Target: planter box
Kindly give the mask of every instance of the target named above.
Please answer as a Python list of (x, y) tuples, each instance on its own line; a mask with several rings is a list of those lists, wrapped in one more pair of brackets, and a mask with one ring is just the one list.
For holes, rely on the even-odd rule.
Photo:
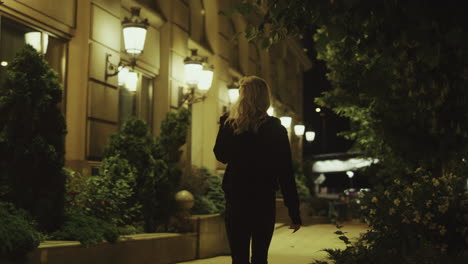
[(196, 232), (198, 235), (198, 251), (197, 258), (206, 258), (223, 255), (229, 255), (230, 251), (226, 232), (225, 227), (225, 223), (224, 218), (218, 214), (214, 214), (212, 215), (194, 215), (192, 218), (195, 224)]
[(229, 255), (230, 251), (225, 228), (224, 218), (218, 214), (211, 215), (196, 215), (191, 218), (195, 228), (195, 232), (186, 234), (160, 233), (141, 234), (126, 236), (121, 236), (118, 242), (114, 244), (106, 243), (101, 243), (97, 245), (86, 248), (82, 247), (79, 242), (71, 241), (47, 241), (43, 243), (36, 249), (27, 255), (27, 261), (17, 262), (11, 262), (0, 259), (0, 264), (104, 264), (108, 263), (117, 264), (166, 264), (175, 263), (192, 260), (200, 258), (206, 258), (223, 255)]
[[(116, 244), (103, 243), (87, 248), (83, 248), (78, 242), (62, 241), (48, 241), (42, 244), (36, 249), (28, 255), (28, 259), (23, 262), (17, 262), (23, 264), (94, 264), (103, 264), (107, 263), (118, 264), (165, 264), (174, 263), (191, 260), (196, 258), (197, 250), (197, 233), (183, 234), (156, 233), (152, 234), (142, 234), (127, 236), (122, 236)], [(12, 264), (14, 263), (0, 260), (2, 264)]]

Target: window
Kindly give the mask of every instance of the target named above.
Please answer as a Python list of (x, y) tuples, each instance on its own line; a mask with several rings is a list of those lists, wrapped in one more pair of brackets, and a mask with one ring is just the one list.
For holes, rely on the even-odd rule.
[[(137, 77), (132, 80), (131, 74), (124, 77), (119, 76), (119, 125), (121, 128), (125, 121), (131, 117), (134, 117), (145, 120), (151, 128), (152, 116), (152, 99), (153, 83), (154, 79), (147, 77), (139, 72), (135, 72)], [(127, 80), (121, 80), (121, 78), (125, 78)]]
[[(49, 64), (58, 74), (59, 80), (65, 88), (66, 51), (66, 42), (61, 39), (55, 38), (44, 32), (25, 25), (0, 15), (0, 62), (2, 62), (0, 69), (0, 85), (6, 79), (6, 70), (5, 66), (12, 61), (18, 51), (20, 51), (24, 46), (27, 43), (35, 47), (43, 53), (46, 60)], [(66, 97), (63, 96), (63, 103)]]

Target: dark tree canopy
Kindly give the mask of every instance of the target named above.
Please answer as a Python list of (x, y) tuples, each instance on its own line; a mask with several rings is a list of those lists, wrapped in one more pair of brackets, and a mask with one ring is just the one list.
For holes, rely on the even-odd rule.
[[(317, 58), (325, 61), (329, 72), (327, 76), (334, 88), (316, 101), (331, 108), (337, 113), (352, 120), (352, 130), (345, 135), (354, 140), (358, 149), (371, 156), (383, 159), (397, 158), (411, 167), (422, 166), (439, 169), (449, 163), (460, 162), (467, 149), (468, 137), (468, 89), (468, 22), (465, 18), (464, 5), (458, 2), (386, 0), (380, 1), (364, 0), (332, 1), (268, 0), (269, 7), (262, 22), (252, 26), (245, 33), (252, 39), (258, 38), (267, 46), (287, 37), (299, 36), (312, 29), (316, 29), (314, 36)], [(244, 3), (237, 8), (247, 14), (256, 8)]]
[(7, 68), (7, 77), (5, 83), (0, 86), (0, 198), (13, 202), (17, 207), (28, 210), (38, 222), (40, 229), (50, 231), (57, 229), (63, 220), (64, 189), (65, 179), (63, 170), (64, 160), (64, 137), (66, 133), (64, 116), (58, 106), (62, 99), (62, 88), (57, 76), (40, 54), (32, 47), (28, 45), (20, 52)]

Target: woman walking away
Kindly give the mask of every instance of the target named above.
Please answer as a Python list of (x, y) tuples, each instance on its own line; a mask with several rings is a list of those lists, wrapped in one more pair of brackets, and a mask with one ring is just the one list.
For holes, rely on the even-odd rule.
[(292, 222), (289, 229), (299, 230), (301, 223), (299, 208), (299, 201), (292, 169), (291, 154), (287, 131), (281, 124), (278, 118), (267, 115), (267, 110), (270, 105), (269, 89), (265, 80), (255, 76), (241, 78), (239, 92), (239, 99), (232, 108), (230, 113), (223, 115), (220, 119), (220, 126), (214, 149), (215, 157), (221, 162), (227, 164), (222, 186), (225, 193), (226, 203), (226, 228), (230, 246), (233, 264), (249, 264), (250, 241), (252, 241), (251, 264), (267, 264), (268, 251), (274, 229), (275, 219), (275, 193), (280, 187)]

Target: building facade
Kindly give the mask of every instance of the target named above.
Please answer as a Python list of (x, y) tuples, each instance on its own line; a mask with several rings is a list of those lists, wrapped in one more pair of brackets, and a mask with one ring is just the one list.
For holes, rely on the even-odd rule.
[[(102, 151), (111, 134), (116, 133), (124, 120), (132, 115), (147, 121), (154, 135), (158, 135), (160, 124), (167, 112), (178, 108), (182, 96), (187, 90), (184, 73), (184, 60), (194, 48), (214, 66), (214, 76), (211, 87), (206, 93), (206, 100), (192, 104), (192, 125), (185, 158), (196, 166), (205, 167), (214, 172), (218, 169), (223, 169), (223, 165), (217, 162), (212, 152), (218, 128), (219, 116), (230, 107), (228, 87), (235, 79), (248, 75), (258, 75), (270, 83), (276, 117), (286, 115), (292, 117), (292, 126), (302, 122), (302, 73), (312, 66), (298, 41), (291, 39), (276, 45), (266, 51), (254, 43), (249, 43), (242, 34), (247, 24), (245, 18), (237, 14), (228, 15), (235, 0), (12, 0), (2, 0), (0, 7), (0, 60), (4, 66), (26, 42), (26, 34), (33, 33), (40, 37), (43, 56), (57, 72), (64, 87), (64, 99), (62, 105), (67, 121), (66, 152), (66, 166), (79, 171), (99, 166)], [(148, 19), (149, 23), (144, 50), (138, 58), (134, 69), (138, 77), (136, 91), (132, 91), (125, 83), (120, 83), (118, 76), (106, 76), (106, 58), (113, 64), (128, 63), (131, 59), (125, 51), (121, 24), (125, 17), (130, 17), (131, 7), (141, 7), (140, 16)], [(293, 130), (289, 129), (294, 159), (301, 159), (301, 139), (295, 136)], [(5, 79), (5, 68), (0, 66), (0, 80)], [(264, 6), (263, 1), (256, 0), (257, 5)]]

